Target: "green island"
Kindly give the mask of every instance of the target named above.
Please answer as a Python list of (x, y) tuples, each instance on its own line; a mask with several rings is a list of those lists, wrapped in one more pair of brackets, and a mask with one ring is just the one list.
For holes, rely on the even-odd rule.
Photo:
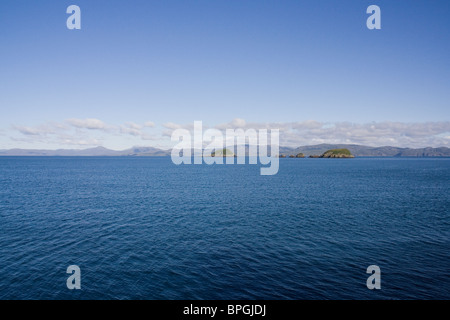
[[(295, 155), (290, 154), (292, 155), (289, 155), (289, 158), (305, 158), (305, 155), (303, 153), (299, 153)], [(279, 158), (286, 158), (287, 156), (283, 154), (281, 154), (280, 153)]]
[(235, 155), (231, 150), (224, 148), (225, 149), (218, 150), (211, 153), (211, 157), (234, 157)]
[(316, 155), (310, 155), (310, 158), (354, 158), (354, 155), (347, 149), (330, 149), (332, 150), (328, 150), (321, 155), (320, 156)]

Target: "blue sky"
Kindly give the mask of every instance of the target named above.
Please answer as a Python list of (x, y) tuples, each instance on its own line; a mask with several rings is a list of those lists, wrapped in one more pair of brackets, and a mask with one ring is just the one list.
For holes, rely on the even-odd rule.
[[(15, 147), (32, 148), (86, 147), (98, 145), (118, 149), (139, 145), (166, 145), (167, 130), (199, 120), (210, 126), (233, 123), (233, 119), (245, 119), (246, 125), (284, 126), (289, 133), (297, 133), (299, 142), (354, 142), (374, 144), (404, 144), (409, 146), (446, 145), (450, 144), (450, 57), (450, 1), (313, 0), (301, 1), (274, 0), (118, 1), (56, 1), (2, 0), (0, 6), (0, 150)], [(82, 30), (68, 30), (66, 9), (71, 3), (81, 7)], [(368, 30), (366, 8), (374, 3), (381, 8), (382, 30)], [(295, 123), (313, 123), (322, 124), (316, 131), (307, 131), (309, 140), (300, 140), (307, 133), (295, 129)], [(379, 139), (365, 139), (361, 127), (368, 130)], [(338, 130), (347, 130), (347, 135), (336, 140)], [(296, 144), (295, 135), (288, 142)], [(393, 128), (380, 130), (391, 123)]]

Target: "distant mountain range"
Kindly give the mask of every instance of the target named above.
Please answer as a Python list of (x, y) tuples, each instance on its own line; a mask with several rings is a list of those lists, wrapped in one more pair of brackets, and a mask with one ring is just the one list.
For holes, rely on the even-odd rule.
[[(373, 147), (351, 144), (320, 144), (316, 145), (302, 146), (297, 148), (283, 147), (279, 147), (279, 153), (287, 156), (302, 153), (306, 156), (313, 155), (319, 155), (330, 149), (341, 149), (345, 148), (350, 150), (355, 157), (450, 157), (450, 148), (445, 147), (431, 148), (432, 147), (412, 149), (414, 148), (403, 148), (387, 146), (379, 147)], [(170, 156), (172, 150), (166, 150), (150, 147), (135, 147), (121, 151), (112, 150), (102, 147), (97, 147), (82, 150), (70, 149), (49, 150), (27, 149), (20, 149), (0, 150), (0, 156)], [(248, 154), (249, 147), (247, 144), (246, 149), (246, 154)]]
[(150, 147), (135, 147), (121, 151), (117, 151), (108, 149), (103, 147), (94, 147), (96, 148), (82, 149), (84, 150), (70, 149), (47, 150), (41, 149), (20, 149), (0, 150), (0, 156), (166, 156), (170, 155), (170, 150), (164, 150), (156, 148)]
[(305, 154), (305, 156), (314, 155), (319, 155), (328, 150), (333, 149), (341, 149), (346, 148), (356, 157), (450, 157), (450, 148), (445, 147), (433, 148), (429, 147), (423, 148), (403, 148), (387, 146), (377, 147), (373, 147), (351, 144), (320, 144), (318, 145), (304, 146), (293, 149), (293, 155), (301, 152)]

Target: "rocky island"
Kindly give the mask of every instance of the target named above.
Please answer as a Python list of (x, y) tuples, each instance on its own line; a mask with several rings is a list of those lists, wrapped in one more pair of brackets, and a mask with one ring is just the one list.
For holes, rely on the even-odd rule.
[(211, 153), (211, 157), (235, 157), (235, 155), (231, 150), (224, 148), (225, 149), (218, 150)]
[(347, 149), (330, 149), (332, 150), (328, 150), (321, 155), (311, 155), (308, 157), (313, 158), (354, 158), (354, 155)]
[[(305, 158), (305, 155), (303, 153), (299, 153), (295, 155), (292, 154), (288, 156), (290, 157), (288, 158)], [(279, 158), (286, 158), (287, 156), (283, 154), (281, 154), (280, 153)]]

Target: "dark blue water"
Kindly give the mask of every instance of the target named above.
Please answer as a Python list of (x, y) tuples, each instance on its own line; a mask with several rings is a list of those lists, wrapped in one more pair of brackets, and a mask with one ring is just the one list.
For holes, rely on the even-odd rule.
[[(176, 166), (167, 158), (9, 158), (0, 158), (0, 299), (450, 299), (450, 159), (281, 159), (279, 173), (274, 176), (261, 176), (257, 165)], [(81, 290), (68, 290), (66, 268), (73, 263), (81, 268)], [(368, 290), (366, 268), (373, 263), (381, 268), (381, 290)]]

